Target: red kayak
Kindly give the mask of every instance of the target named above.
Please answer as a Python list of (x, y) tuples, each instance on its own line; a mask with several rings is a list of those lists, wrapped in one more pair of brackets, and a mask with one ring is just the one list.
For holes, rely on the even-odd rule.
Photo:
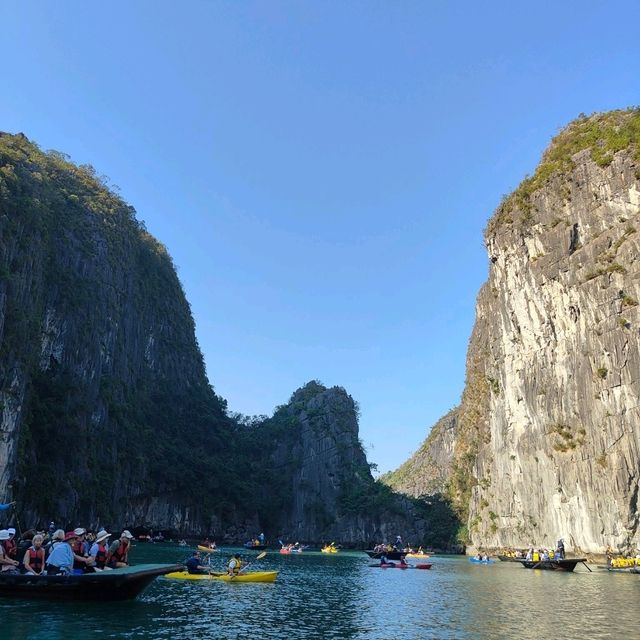
[(386, 564), (370, 564), (369, 566), (373, 568), (381, 568), (385, 569), (389, 568), (410, 569), (422, 569), (426, 570), (431, 569), (433, 563), (426, 563), (414, 565), (404, 564), (406, 565), (391, 563)]

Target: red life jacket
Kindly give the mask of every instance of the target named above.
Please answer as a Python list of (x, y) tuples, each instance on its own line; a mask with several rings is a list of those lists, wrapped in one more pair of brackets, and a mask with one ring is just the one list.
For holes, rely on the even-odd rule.
[(12, 559), (16, 559), (17, 546), (14, 540), (8, 539), (2, 542), (5, 550), (6, 555)]
[[(84, 558), (84, 545), (82, 541), (76, 540), (72, 545), (71, 543), (71, 548), (74, 554)], [(81, 569), (85, 568), (86, 564), (77, 560), (74, 557), (73, 569)]]
[(43, 547), (37, 549), (32, 546), (27, 550), (28, 558), (28, 563), (34, 572), (40, 572), (44, 563), (45, 556), (45, 552)]
[(127, 559), (129, 547), (129, 545), (121, 541), (118, 548), (113, 553), (109, 561), (109, 566), (115, 567), (117, 562), (127, 563)]
[(108, 547), (104, 544), (98, 543), (98, 551), (95, 557), (96, 566), (101, 569), (105, 567), (107, 561), (108, 553)]

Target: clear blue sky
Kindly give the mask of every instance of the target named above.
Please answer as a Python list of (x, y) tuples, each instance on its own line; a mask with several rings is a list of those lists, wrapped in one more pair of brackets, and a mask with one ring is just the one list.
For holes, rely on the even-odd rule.
[(360, 433), (370, 459), (384, 471), (398, 466), (421, 444), (433, 423), (459, 401), (464, 382), (466, 349), (474, 318), (476, 293), (488, 274), (482, 231), (502, 196), (533, 170), (550, 137), (579, 114), (640, 104), (639, 1), (544, 2), (353, 1), (105, 2), (3, 0), (0, 4), (3, 58), (0, 100), (0, 131), (23, 132), (45, 149), (57, 149), (109, 176), (173, 257), (192, 308), (210, 380), (232, 409), (247, 414), (269, 414), (310, 378), (345, 387), (361, 405)]

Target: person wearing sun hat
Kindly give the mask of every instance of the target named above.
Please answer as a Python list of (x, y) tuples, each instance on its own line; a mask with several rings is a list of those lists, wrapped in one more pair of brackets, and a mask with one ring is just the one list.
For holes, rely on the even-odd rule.
[(0, 530), (0, 572), (5, 573), (13, 573), (17, 572), (18, 562), (9, 557), (5, 549), (4, 544), (10, 537), (9, 532), (5, 529)]
[(56, 545), (51, 552), (48, 558), (46, 567), (48, 575), (66, 574), (72, 571), (74, 560), (74, 554), (72, 548), (73, 543), (77, 541), (77, 535), (74, 531), (70, 531), (64, 534), (64, 543)]
[(91, 547), (89, 553), (90, 557), (94, 559), (96, 569), (104, 569), (108, 559), (108, 538), (112, 535), (103, 529), (99, 531), (96, 535), (95, 541)]
[(17, 546), (15, 540), (16, 528), (11, 527), (7, 529), (8, 535), (9, 533), (9, 538), (2, 543), (4, 547), (7, 556), (12, 559), (16, 561), (17, 550)]
[(93, 561), (89, 559), (85, 543), (86, 531), (83, 527), (77, 527), (73, 532), (77, 537), (75, 541), (72, 545), (74, 556), (74, 560), (73, 569), (76, 571), (86, 571), (87, 567), (91, 565)]
[(128, 567), (128, 554), (131, 547), (131, 540), (134, 538), (130, 531), (124, 530), (119, 539), (114, 541), (109, 548), (109, 555), (108, 566), (112, 568)]

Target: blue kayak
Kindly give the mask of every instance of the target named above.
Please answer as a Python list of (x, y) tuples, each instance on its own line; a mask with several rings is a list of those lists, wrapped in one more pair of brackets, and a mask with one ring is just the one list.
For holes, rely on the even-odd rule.
[(493, 559), (481, 560), (475, 557), (470, 557), (469, 560), (471, 563), (482, 564), (490, 564), (495, 563), (495, 560)]

